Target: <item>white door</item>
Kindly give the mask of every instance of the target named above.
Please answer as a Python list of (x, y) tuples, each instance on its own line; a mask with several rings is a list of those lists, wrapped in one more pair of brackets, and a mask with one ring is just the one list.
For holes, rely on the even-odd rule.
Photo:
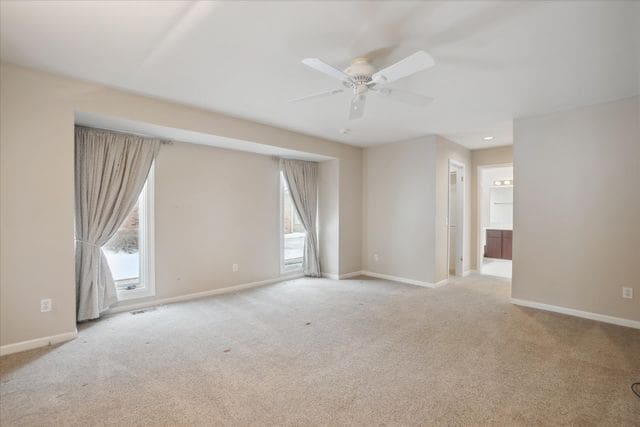
[(464, 272), (463, 262), (464, 264), (463, 254), (464, 242), (463, 238), (464, 234), (464, 218), (465, 206), (464, 207), (465, 193), (464, 188), (465, 172), (464, 165), (453, 160), (449, 160), (449, 209), (447, 218), (449, 234), (448, 237), (448, 270), (456, 276), (462, 276)]
[(462, 276), (464, 271), (463, 266), (463, 246), (464, 224), (464, 167), (457, 167), (456, 180), (456, 188), (455, 195), (456, 199), (455, 204), (456, 207), (455, 212), (455, 223), (456, 225), (455, 230), (455, 276)]

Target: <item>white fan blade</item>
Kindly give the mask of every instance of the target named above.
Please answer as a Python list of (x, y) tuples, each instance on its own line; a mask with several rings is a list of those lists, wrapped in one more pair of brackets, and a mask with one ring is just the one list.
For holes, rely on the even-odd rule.
[(297, 102), (312, 99), (320, 98), (329, 96), (343, 92), (343, 89), (333, 89), (335, 90), (326, 91), (309, 95), (289, 100), (289, 102)]
[(317, 58), (307, 58), (302, 60), (302, 63), (318, 71), (342, 81), (350, 81), (350, 77), (348, 75), (341, 71), (324, 62)]
[(366, 99), (366, 95), (361, 94), (355, 96), (352, 100), (350, 106), (349, 120), (352, 120), (361, 118), (363, 116)]
[(380, 89), (376, 88), (372, 88), (372, 90), (381, 95), (389, 98), (393, 100), (405, 103), (410, 105), (417, 106), (425, 106), (429, 104), (435, 100), (432, 98), (411, 92), (403, 91), (391, 88), (385, 87)]
[(372, 76), (373, 81), (377, 83), (389, 83), (403, 78), (433, 66), (435, 62), (429, 54), (423, 51), (419, 51), (390, 66), (379, 71)]

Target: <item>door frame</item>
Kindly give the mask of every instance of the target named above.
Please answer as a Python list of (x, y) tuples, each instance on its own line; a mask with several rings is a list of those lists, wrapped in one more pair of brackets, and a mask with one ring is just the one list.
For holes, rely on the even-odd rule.
[(484, 257), (484, 248), (482, 244), (483, 237), (482, 222), (482, 170), (505, 167), (514, 167), (513, 161), (509, 163), (501, 163), (482, 165), (477, 166), (476, 175), (476, 218), (474, 219), (476, 224), (476, 265), (478, 274), (482, 274), (482, 261)]
[(456, 224), (456, 249), (455, 276), (459, 277), (463, 277), (465, 273), (464, 268), (464, 226), (466, 209), (465, 196), (465, 183), (466, 171), (465, 164), (452, 158), (448, 159), (447, 182), (447, 215), (446, 219), (447, 227), (447, 277), (450, 277), (451, 237), (451, 227), (449, 221), (451, 210), (451, 182), (450, 175), (452, 171), (456, 170), (456, 196), (458, 203), (458, 224)]

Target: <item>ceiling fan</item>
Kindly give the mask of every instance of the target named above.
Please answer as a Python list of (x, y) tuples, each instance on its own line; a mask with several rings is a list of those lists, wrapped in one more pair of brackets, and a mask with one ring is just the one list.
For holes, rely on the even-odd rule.
[(419, 51), (381, 70), (376, 70), (367, 58), (361, 57), (353, 59), (350, 66), (343, 71), (341, 71), (317, 58), (303, 58), (302, 63), (314, 69), (340, 81), (344, 87), (314, 94), (290, 100), (292, 102), (296, 102), (334, 95), (351, 89), (354, 95), (350, 104), (349, 120), (357, 119), (363, 116), (367, 93), (371, 91), (385, 97), (415, 106), (423, 106), (429, 104), (434, 99), (411, 92), (403, 91), (385, 86), (401, 79), (426, 69), (434, 65), (434, 60), (429, 54), (423, 51)]

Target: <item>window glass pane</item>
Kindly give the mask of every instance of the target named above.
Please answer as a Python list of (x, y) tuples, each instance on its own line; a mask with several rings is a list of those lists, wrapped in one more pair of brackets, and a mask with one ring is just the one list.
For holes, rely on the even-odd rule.
[(113, 237), (103, 248), (105, 254), (114, 279), (118, 289), (134, 289), (140, 285), (140, 253), (139, 249), (140, 233), (139, 200), (133, 209), (129, 214)]
[(305, 237), (305, 231), (294, 205), (285, 179), (281, 175), (281, 181), (283, 196), (282, 198), (283, 204), (282, 210), (283, 214), (283, 222), (284, 244), (283, 251), (284, 267), (298, 267), (302, 265)]

